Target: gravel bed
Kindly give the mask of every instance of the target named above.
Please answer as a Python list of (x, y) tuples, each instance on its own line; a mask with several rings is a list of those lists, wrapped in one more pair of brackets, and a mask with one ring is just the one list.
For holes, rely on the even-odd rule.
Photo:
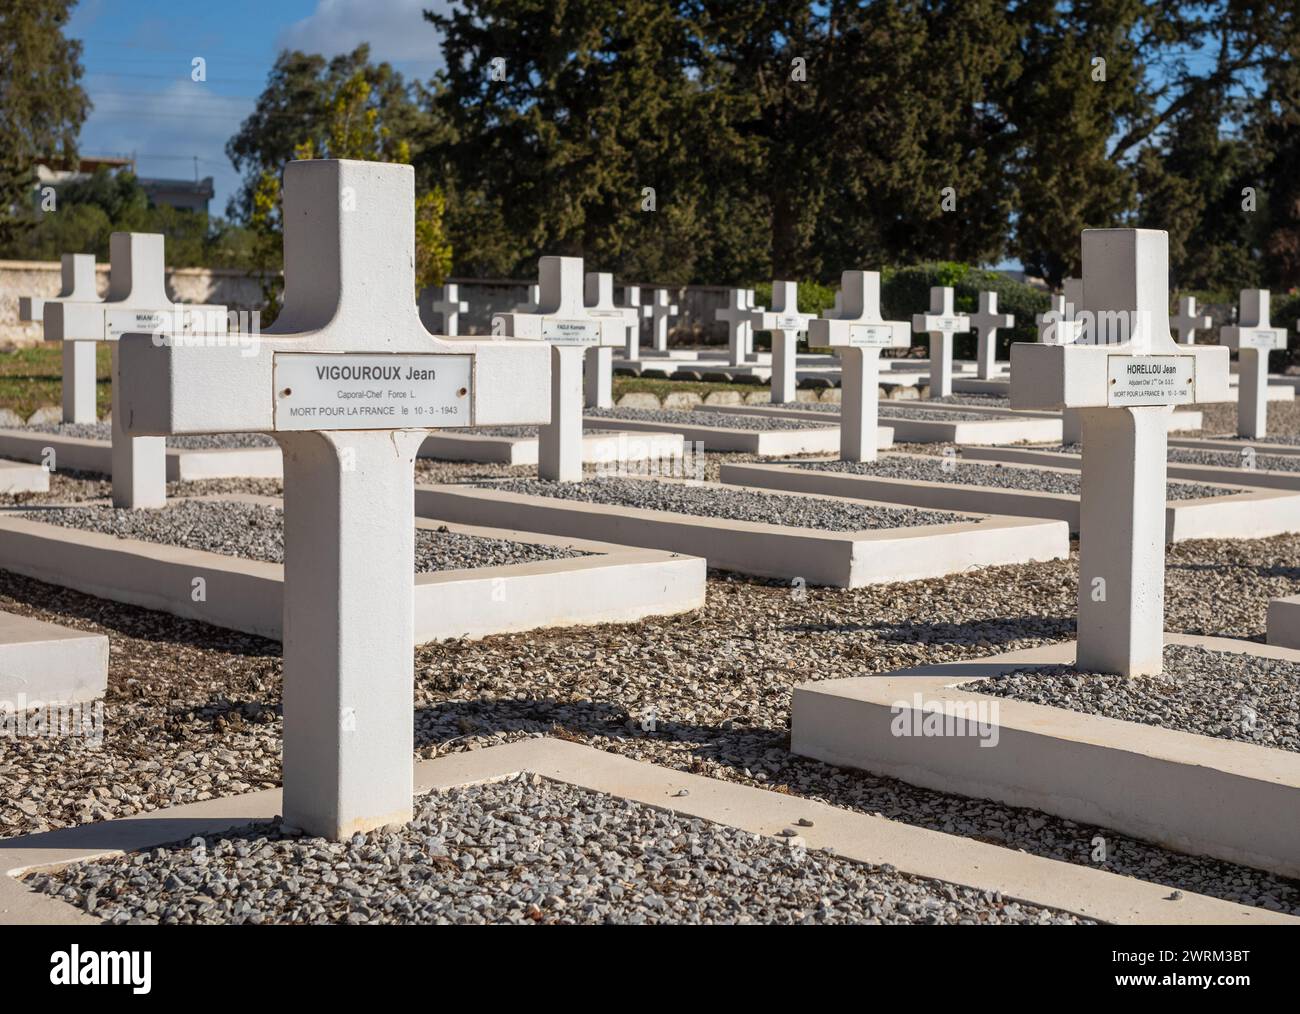
[[(1242, 454), (1230, 451), (1217, 451), (1188, 448), (1170, 447), (1167, 453), (1169, 462), (1236, 468), (1243, 472), (1242, 481), (1248, 483), (1250, 469), (1244, 468)], [(1300, 472), (1300, 455), (1271, 455), (1260, 453), (1254, 457), (1254, 469), (1259, 470)]]
[(940, 398), (929, 400), (942, 404), (996, 407), (1010, 409), (1010, 401), (1009, 397), (991, 394), (965, 393), (951, 395)]
[[(158, 510), (139, 511), (98, 505), (53, 508), (29, 512), (24, 516), (37, 521), (129, 539), (187, 548), (271, 563), (283, 563), (283, 510), (277, 506), (229, 501), (177, 500)], [(497, 566), (592, 555), (571, 549), (455, 533), (442, 528), (436, 531), (417, 527), (415, 542), (415, 573)]]
[(971, 520), (948, 512), (902, 507), (886, 507), (840, 500), (784, 494), (756, 492), (739, 488), (616, 478), (592, 478), (576, 484), (534, 479), (517, 479), (491, 483), (490, 488), (513, 493), (686, 514), (693, 516), (753, 522), (827, 531), (852, 531), (954, 523)]
[(1291, 751), (1300, 751), (1300, 664), (1184, 645), (1167, 645), (1164, 650), (1164, 670), (1160, 676), (1126, 678), (1121, 676), (1082, 671), (1070, 665), (1038, 667), (964, 685), (965, 690), (1133, 722)]
[[(925, 458), (887, 456), (872, 462), (816, 461), (795, 463), (801, 468), (916, 481), (940, 482), (1080, 496), (1081, 474), (1073, 471), (1056, 472), (1040, 468), (956, 461), (929, 456)], [(1206, 484), (1170, 480), (1166, 485), (1167, 500), (1180, 500), (1233, 494), (1240, 491)]]
[[(790, 430), (805, 430), (811, 428), (822, 428), (822, 424), (773, 416), (718, 412), (700, 412), (685, 410), (666, 410), (623, 408), (589, 408), (584, 410), (586, 416), (634, 421), (647, 421), (673, 425), (700, 426), (759, 431)], [(819, 403), (797, 403), (800, 408), (808, 404)], [(838, 411), (838, 405), (832, 406), (825, 406)]]
[[(452, 434), (463, 434), (472, 436), (537, 438), (539, 431), (539, 427), (535, 425), (520, 425), (516, 426), (485, 426), (445, 431)], [(611, 432), (584, 428), (583, 432), (584, 436)]]
[(28, 887), (63, 899), (111, 924), (468, 924), (495, 923), (531, 924), (1076, 924), (1088, 922), (1073, 915), (1004, 899), (998, 895), (899, 873), (892, 867), (860, 864), (783, 841), (527, 775), (502, 783), (454, 788), (417, 798), (413, 822), (355, 836), (343, 843), (296, 835), (277, 822), (253, 824), (139, 853), (83, 863), (27, 877)]
[[(165, 443), (169, 447), (187, 450), (256, 448), (277, 446), (275, 441), (270, 435), (259, 433), (229, 433), (219, 434), (168, 436)], [(32, 425), (26, 428), (34, 431), (76, 438), (112, 442), (111, 422), (98, 422), (91, 424), (65, 423)]]
[[(949, 422), (968, 421), (985, 421), (1000, 418), (983, 413), (963, 412), (959, 408), (947, 409), (933, 406), (932, 400), (908, 401), (889, 399), (882, 399), (879, 403), (878, 414), (880, 418), (898, 418), (910, 420)], [(837, 404), (811, 403), (798, 403), (799, 408), (819, 412), (838, 414), (841, 406)]]

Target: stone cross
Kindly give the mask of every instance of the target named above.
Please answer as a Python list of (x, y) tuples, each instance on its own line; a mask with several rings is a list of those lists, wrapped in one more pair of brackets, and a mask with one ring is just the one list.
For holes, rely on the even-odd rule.
[(286, 823), (334, 840), (411, 818), (413, 789), (414, 459), (430, 428), (535, 423), (547, 418), (547, 351), (533, 343), (431, 336), (417, 317), (414, 271), (414, 170), (409, 164), (305, 159), (287, 163), (283, 184), (285, 277), (284, 309), (253, 355), (176, 338), (156, 344), (152, 336), (131, 335), (122, 342), (122, 411), (131, 432), (143, 434), (265, 432), (275, 435), (284, 457), (283, 810)]
[(550, 345), (551, 383), (549, 422), (539, 428), (539, 478), (565, 482), (582, 481), (583, 400), (582, 371), (585, 352), (592, 347), (621, 344), (626, 328), (621, 317), (592, 317), (584, 304), (583, 258), (546, 256), (539, 260), (539, 297), (536, 311), (499, 314), (493, 318), (493, 334), (544, 341)]
[[(600, 272), (589, 272), (585, 274), (584, 305), (588, 316), (612, 318), (622, 322), (629, 332), (634, 328), (639, 329), (640, 307), (616, 307), (613, 300), (613, 274)], [(587, 407), (612, 408), (613, 347), (602, 345), (587, 349), (584, 379), (584, 403)]]
[(746, 349), (752, 328), (750, 321), (752, 312), (745, 289), (731, 288), (728, 292), (728, 306), (715, 311), (715, 319), (726, 323), (728, 327), (729, 365), (737, 366), (746, 365)]
[[(95, 347), (93, 343), (77, 342), (63, 342), (62, 347), (62, 409), (64, 422), (93, 423), (97, 420)], [(19, 321), (43, 321), (45, 304), (56, 302), (101, 303), (97, 288), (94, 254), (63, 254), (61, 258), (61, 288), (57, 297), (19, 297)]]
[[(752, 325), (745, 330), (744, 362), (756, 361), (754, 347), (754, 329)], [(766, 308), (757, 305), (754, 288), (745, 289), (746, 297), (746, 307), (752, 311), (763, 312)]]
[[(225, 335), (228, 327), (227, 308), (222, 305), (179, 304), (166, 295), (164, 276), (164, 237), (160, 234), (114, 232), (110, 238), (110, 286), (106, 300), (88, 302), (46, 302), (43, 311), (45, 339), (64, 341), (64, 383), (73, 386), (73, 396), (64, 395), (65, 422), (95, 422), (95, 350), (97, 341), (112, 342), (112, 493), (114, 506), (133, 508), (162, 507), (166, 502), (166, 440), (160, 437), (132, 437), (125, 431), (119, 406), (120, 372), (118, 345), (122, 333)], [(68, 354), (67, 345), (82, 346)], [(74, 419), (67, 419), (70, 403)]]
[(1018, 343), (1012, 346), (1011, 396), (1013, 408), (1081, 410), (1083, 436), (1077, 665), (1083, 670), (1133, 676), (1158, 674), (1162, 668), (1163, 644), (1167, 426), (1173, 405), (1221, 401), (1228, 398), (1228, 352), (1224, 347), (1176, 345), (1170, 334), (1168, 319), (1168, 239), (1162, 230), (1094, 229), (1082, 233), (1084, 341), (1061, 345)]
[(1287, 348), (1286, 328), (1270, 325), (1270, 291), (1262, 289), (1240, 291), (1238, 324), (1220, 328), (1220, 344), (1238, 351), (1239, 371), (1237, 414), (1237, 434), (1249, 438), (1263, 438), (1267, 433), (1268, 351)]
[[(772, 284), (772, 310), (750, 309), (749, 318), (752, 329), (769, 331), (772, 337), (771, 380), (771, 401), (780, 404), (794, 402), (797, 379), (797, 334), (806, 329), (814, 315), (799, 313), (797, 305), (797, 282), (775, 280)], [(753, 303), (752, 289), (748, 298)]]
[(1083, 279), (1067, 277), (1062, 280), (1066, 319), (1073, 320), (1077, 318), (1083, 307)]
[(841, 280), (841, 298), (833, 314), (811, 320), (808, 326), (809, 344), (830, 347), (838, 351), (841, 363), (842, 385), (840, 456), (844, 461), (875, 461), (877, 456), (879, 354), (882, 348), (907, 348), (910, 344), (910, 331), (906, 321), (884, 321), (880, 312), (880, 276), (878, 272), (844, 271)]
[(529, 293), (529, 297), (528, 302), (518, 304), (513, 307), (512, 312), (517, 313), (536, 313), (539, 305), (540, 297), (540, 290), (538, 285), (534, 284), (528, 287)]
[(428, 286), (420, 293), (419, 310), (421, 321), (430, 333), (451, 336), (458, 336), (459, 315), (468, 312), (468, 303), (459, 299), (458, 284), (449, 283), (442, 286)]
[(1194, 344), (1196, 331), (1211, 328), (1214, 321), (1208, 315), (1198, 314), (1196, 306), (1196, 299), (1193, 295), (1180, 298), (1179, 305), (1179, 313), (1171, 319), (1171, 326), (1181, 344)]
[(669, 317), (678, 315), (678, 306), (670, 303), (670, 295), (668, 289), (657, 289), (654, 294), (654, 298), (649, 307), (651, 324), (652, 346), (656, 352), (666, 352), (668, 347), (668, 329)]
[(954, 295), (952, 287), (930, 287), (930, 308), (927, 313), (913, 315), (913, 331), (928, 333), (930, 338), (930, 376), (929, 397), (933, 399), (952, 395), (954, 334), (970, 332), (971, 326), (970, 317), (956, 313), (954, 309)]
[(640, 286), (629, 285), (622, 287), (626, 306), (621, 308), (634, 310), (636, 314), (634, 322), (629, 323), (624, 358), (631, 361), (638, 361), (640, 357), (640, 336), (642, 319), (648, 319), (651, 309), (648, 305), (643, 304)]
[(1014, 315), (998, 313), (998, 292), (985, 290), (979, 293), (979, 304), (978, 311), (970, 317), (971, 326), (978, 332), (977, 361), (977, 379), (992, 379), (995, 370), (998, 329), (1014, 327)]
[(1049, 298), (1049, 309), (1045, 313), (1037, 315), (1035, 320), (1038, 326), (1038, 339), (1040, 343), (1052, 345), (1072, 344), (1080, 339), (1082, 331), (1076, 319), (1075, 311), (1064, 295), (1054, 295)]

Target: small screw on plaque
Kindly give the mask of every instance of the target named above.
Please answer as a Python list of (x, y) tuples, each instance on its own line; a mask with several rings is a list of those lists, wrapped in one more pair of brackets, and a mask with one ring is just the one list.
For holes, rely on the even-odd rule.
[(458, 389), (457, 394), (458, 397), (462, 397), (466, 396), (468, 392), (467, 388), (461, 387), (463, 388)]
[(286, 388), (282, 390), (281, 395), (282, 397), (286, 397), (290, 396), (292, 392), (291, 388)]

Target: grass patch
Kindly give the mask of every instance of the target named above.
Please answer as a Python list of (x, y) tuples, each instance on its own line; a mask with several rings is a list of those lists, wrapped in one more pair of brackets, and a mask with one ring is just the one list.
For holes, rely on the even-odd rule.
[[(62, 343), (50, 342), (31, 347), (0, 351), (0, 408), (8, 408), (25, 419), (41, 406), (60, 406), (62, 398)], [(96, 356), (96, 398), (98, 413), (102, 416), (111, 409), (111, 346), (98, 342)]]

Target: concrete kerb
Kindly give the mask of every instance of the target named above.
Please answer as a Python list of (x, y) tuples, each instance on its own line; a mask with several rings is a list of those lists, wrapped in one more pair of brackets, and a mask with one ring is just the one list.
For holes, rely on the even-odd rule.
[[(705, 557), (711, 567), (756, 576), (846, 588), (943, 576), (975, 567), (1065, 558), (1068, 554), (1068, 526), (1060, 522), (972, 513), (959, 523), (858, 531), (830, 531), (733, 520), (720, 525), (717, 518), (492, 490), (487, 480), (475, 489), (456, 484), (416, 486), (416, 515), (463, 523), (471, 521), (556, 535), (594, 537), (609, 542)], [(662, 482), (684, 482), (688, 480), (646, 480)]]
[[(706, 418), (697, 426), (638, 419), (634, 420), (610, 417), (584, 417), (583, 428), (607, 430), (627, 430), (679, 434), (687, 440), (700, 443), (706, 451), (729, 451), (771, 457), (804, 454), (839, 453), (839, 428), (834, 419), (808, 420), (821, 423), (806, 429), (784, 430), (753, 430), (727, 427), (724, 420), (718, 425), (709, 425)], [(879, 447), (892, 446), (893, 431), (885, 426), (880, 429)], [(697, 410), (719, 408), (715, 406), (698, 406)]]
[[(725, 484), (892, 503), (918, 507), (1065, 521), (1073, 534), (1080, 530), (1080, 498), (1071, 494), (982, 486), (951, 482), (887, 478), (780, 464), (722, 464), (720, 478)], [(1166, 501), (1166, 543), (1202, 538), (1256, 538), (1300, 532), (1300, 492), (1260, 489), (1237, 484), (1229, 495)], [(1040, 470), (1060, 472), (1078, 470), (1055, 467)], [(906, 455), (928, 461), (932, 456)]]
[[(1174, 902), (1167, 887), (838, 808), (820, 802), (682, 772), (556, 739), (534, 738), (414, 763), (415, 790), (419, 793), (504, 780), (525, 773), (772, 838), (795, 826), (808, 849), (833, 851), (842, 859), (878, 865), (890, 864), (904, 874), (930, 878), (1115, 924), (1300, 924), (1293, 917), (1186, 892)], [(0, 924), (98, 925), (99, 921), (55, 898), (29, 891), (17, 878), (31, 872), (137, 851), (272, 818), (282, 812), (280, 791), (270, 790), (190, 804), (105, 822), (0, 841)], [(800, 818), (813, 822), (811, 827), (797, 826)]]
[[(892, 430), (893, 440), (901, 442), (948, 442), (966, 444), (995, 444), (1029, 442), (1060, 442), (1063, 436), (1063, 424), (1058, 416), (1012, 415), (1006, 412), (981, 420), (944, 420), (909, 418), (905, 410), (893, 408), (899, 402), (881, 401), (878, 415), (883, 425)], [(838, 425), (839, 414), (802, 410), (794, 407), (776, 406), (747, 406), (700, 406), (697, 411), (705, 412), (762, 415), (812, 422), (819, 421)], [(923, 400), (906, 404), (915, 407), (951, 411), (956, 415), (964, 411), (965, 406), (938, 404), (931, 405)]]
[(1246, 447), (1253, 447), (1257, 453), (1284, 456), (1300, 456), (1300, 443), (1293, 444), (1277, 443), (1266, 441), (1253, 441), (1247, 438), (1208, 437), (1210, 438), (1170, 438), (1168, 442), (1169, 447), (1228, 452), (1238, 454)]
[(0, 459), (0, 493), (48, 492), (49, 487), (49, 472), (41, 465)]
[[(166, 451), (166, 480), (171, 481), (191, 481), (215, 478), (282, 478), (281, 452), (278, 447), (249, 447), (188, 450), (170, 447)], [(31, 431), (0, 429), (0, 456), (28, 462), (44, 463), (51, 448), (54, 453), (55, 470), (75, 470), (110, 475), (112, 471), (112, 442)]]
[[(1207, 855), (1293, 877), (1300, 875), (1300, 754), (964, 691), (963, 684), (1031, 665), (1071, 664), (1076, 656), (1074, 641), (979, 659), (900, 670), (873, 676), (802, 684), (793, 691), (792, 751), (837, 766), (862, 769), (932, 789), (1039, 809), (1071, 820), (1107, 827), (1184, 852)], [(1166, 634), (1166, 642), (1300, 662), (1300, 652), (1224, 638)], [(953, 735), (896, 735), (936, 710), (953, 724)]]
[[(539, 441), (537, 436), (494, 436), (454, 430), (432, 432), (421, 446), (418, 457), (444, 460), (513, 465), (538, 465)], [(637, 432), (617, 431), (583, 435), (582, 454), (584, 464), (681, 460), (685, 452), (685, 438), (677, 432)]]
[[(1262, 489), (1300, 491), (1300, 472), (1277, 471), (1257, 468), (1238, 468), (1215, 465), (1205, 465), (1170, 461), (1167, 465), (1167, 477), (1211, 484), (1227, 484)], [(967, 460), (1009, 463), (1049, 467), (1060, 470), (1080, 471), (1082, 467), (1081, 454), (1018, 447), (1014, 448), (974, 448), (963, 450), (962, 457)], [(1267, 454), (1267, 445), (1259, 445), (1256, 449), (1262, 454)]]
[[(571, 547), (596, 554), (582, 557), (414, 575), (416, 643), (561, 626), (624, 622), (690, 611), (705, 604), (705, 560), (671, 553), (609, 545), (578, 536), (564, 539), (467, 523), (446, 525), (454, 531), (472, 535)], [(15, 516), (35, 508), (0, 510), (0, 566), (42, 581), (100, 597), (277, 640), (281, 637), (283, 565), (117, 537), (48, 524)], [(194, 498), (279, 505), (278, 499), (246, 495)], [(432, 530), (438, 523), (415, 519), (416, 526)]]

